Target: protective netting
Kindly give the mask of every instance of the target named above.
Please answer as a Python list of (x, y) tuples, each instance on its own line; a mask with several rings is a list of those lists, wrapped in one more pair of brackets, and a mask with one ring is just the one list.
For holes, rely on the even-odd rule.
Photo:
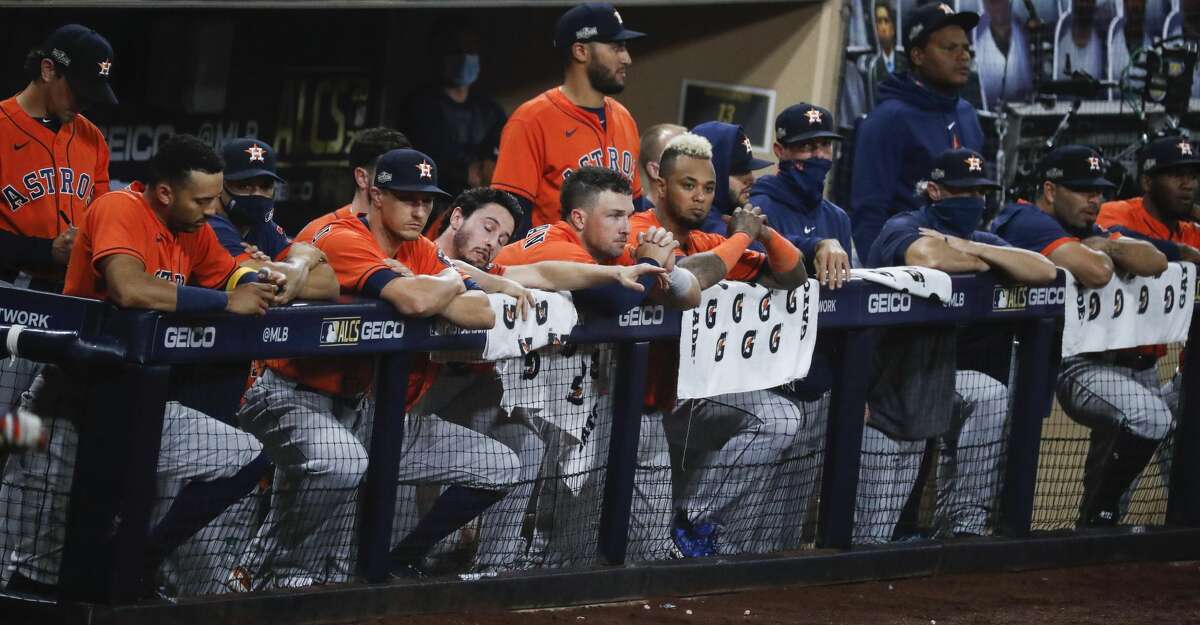
[(1118, 524), (1129, 525), (1162, 525), (1165, 517), (1174, 425), (1179, 406), (1178, 369), (1181, 345), (1172, 345), (1160, 359), (1151, 347), (1068, 358), (1061, 364), (1052, 414), (1044, 421), (1033, 521), (1035, 531)]
[(953, 391), (944, 398), (952, 404), (950, 423), (943, 433), (930, 439), (904, 440), (893, 436), (868, 423), (864, 431), (853, 539), (856, 544), (876, 544), (899, 540), (990, 535), (994, 528), (1009, 433), (1009, 394), (1006, 385), (981, 371), (960, 370), (954, 373)]

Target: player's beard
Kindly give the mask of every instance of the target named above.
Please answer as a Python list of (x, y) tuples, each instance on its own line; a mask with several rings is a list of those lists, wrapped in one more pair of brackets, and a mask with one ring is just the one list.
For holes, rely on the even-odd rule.
[(604, 95), (616, 95), (623, 92), (625, 85), (616, 79), (616, 72), (600, 64), (593, 61), (587, 66), (587, 74), (589, 82), (592, 88)]
[(487, 258), (480, 259), (472, 257), (473, 250), (470, 246), (470, 236), (461, 228), (453, 234), (452, 243), (456, 252), (456, 257), (461, 260), (481, 269), (487, 266), (491, 259)]

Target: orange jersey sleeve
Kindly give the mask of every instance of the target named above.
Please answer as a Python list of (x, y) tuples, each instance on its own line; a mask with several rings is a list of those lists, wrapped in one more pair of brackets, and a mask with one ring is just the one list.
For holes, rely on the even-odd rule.
[(524, 239), (505, 246), (497, 256), (494, 262), (505, 265), (522, 265), (551, 260), (578, 262), (588, 264), (598, 264), (582, 245), (580, 239), (565, 222), (561, 221), (555, 224), (539, 226), (530, 230)]
[(631, 180), (635, 199), (643, 194), (636, 165), (641, 144), (636, 123), (626, 108), (611, 98), (605, 98), (603, 125), (597, 115), (573, 104), (555, 87), (519, 106), (503, 129), (492, 186), (528, 198), (533, 203), (532, 226), (554, 224), (561, 218), (560, 193), (563, 182), (578, 168), (587, 166), (606, 167), (622, 173)]
[(65, 218), (78, 227), (91, 200), (109, 191), (109, 150), (102, 134), (90, 121), (80, 115), (64, 125), (55, 133), (36, 121), (22, 110), (14, 97), (0, 102), (0, 205), (0, 229), (23, 236), (53, 239), (69, 226)]
[[(744, 251), (736, 264), (727, 271), (724, 279), (738, 281), (754, 281), (758, 276), (766, 260), (766, 254), (748, 249)], [(709, 251), (718, 246), (727, 238), (718, 234), (704, 232), (699, 230), (694, 230), (689, 234), (687, 254), (691, 255)]]

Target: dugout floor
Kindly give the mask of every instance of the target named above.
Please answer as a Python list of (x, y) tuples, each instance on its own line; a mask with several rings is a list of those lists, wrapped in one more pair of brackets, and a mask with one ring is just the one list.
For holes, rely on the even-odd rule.
[(426, 615), (357, 621), (352, 625), (614, 625), (618, 624), (727, 625), (1109, 625), (1167, 625), (1200, 623), (1200, 561), (1124, 564), (1013, 573), (956, 575), (821, 587), (794, 587), (692, 598), (667, 597), (616, 605), (532, 611)]

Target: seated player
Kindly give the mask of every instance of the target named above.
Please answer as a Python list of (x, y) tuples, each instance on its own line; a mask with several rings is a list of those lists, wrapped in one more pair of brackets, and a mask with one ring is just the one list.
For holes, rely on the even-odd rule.
[[(634, 517), (630, 528), (637, 536), (637, 558), (649, 559), (671, 553), (688, 557), (752, 551), (754, 530), (770, 495), (765, 488), (778, 457), (797, 439), (803, 419), (793, 402), (768, 389), (676, 403), (674, 393), (679, 356), (674, 347), (652, 346), (651, 369), (657, 373), (648, 382), (638, 467), (659, 467), (659, 477), (645, 480), (645, 470), (635, 489)], [(768, 226), (760, 212), (752, 207), (735, 208), (729, 222), (730, 237), (701, 230), (720, 186), (713, 164), (713, 145), (697, 134), (685, 133), (670, 141), (660, 161), (659, 206), (632, 217), (631, 241), (655, 228), (664, 228), (679, 241), (677, 265), (695, 274), (703, 290), (724, 279), (755, 282), (772, 289), (794, 289), (808, 280), (801, 252), (789, 241)], [(661, 428), (666, 432), (674, 485), (674, 520), (664, 519), (664, 504), (673, 498), (652, 494), (652, 488), (665, 482)], [(754, 241), (762, 244), (766, 253), (747, 250)]]
[[(266, 360), (265, 370), (247, 392), (239, 417), (242, 426), (261, 440), (277, 467), (271, 510), (230, 581), (235, 590), (308, 586), (323, 578), (327, 547), (317, 537), (327, 537), (338, 545), (349, 545), (351, 529), (336, 515), (361, 483), (369, 460), (361, 439), (368, 431), (374, 403), (370, 389), (373, 372), (372, 358)], [(420, 152), (402, 148), (385, 153), (377, 163), (368, 215), (337, 219), (317, 231), (310, 243), (323, 252), (337, 275), (343, 293), (383, 299), (405, 316), (440, 316), (464, 328), (489, 329), (496, 321), (482, 292), (468, 291), (462, 278), (421, 233), (438, 189), (436, 163)], [(405, 576), (417, 571), (428, 548), (501, 498), (517, 475), (518, 461), (512, 451), (493, 440), (431, 416), (408, 424), (400, 469), (400, 481), (434, 481), (452, 485), (435, 502), (429, 514), (393, 549), (394, 572)], [(406, 405), (410, 409), (432, 381), (434, 371), (428, 362), (413, 364)], [(389, 258), (404, 263), (414, 275), (402, 277), (388, 266)]]
[[(517, 314), (524, 317), (532, 303), (531, 288), (553, 291), (570, 291), (619, 284), (636, 292), (645, 292), (640, 276), (664, 274), (666, 270), (647, 264), (609, 266), (562, 261), (544, 261), (528, 265), (505, 266), (492, 262), (502, 247), (508, 243), (522, 210), (516, 199), (506, 192), (487, 187), (466, 190), (450, 203), (437, 240), (440, 249), (458, 267), (472, 277), (485, 291), (505, 293), (517, 298), (520, 309)], [(457, 363), (444, 367), (415, 412), (430, 413), (496, 438), (517, 452), (521, 459), (522, 471), (519, 485), (503, 500), (483, 513), (475, 566), (479, 570), (511, 569), (526, 550), (520, 535), (528, 502), (545, 455), (546, 446), (539, 435), (540, 430), (529, 419), (511, 419), (502, 407), (503, 385), (494, 365)]]
[[(82, 221), (66, 277), (64, 294), (105, 300), (122, 307), (185, 313), (228, 312), (261, 316), (276, 299), (284, 277), (269, 272), (270, 283), (260, 283), (255, 269), (238, 267), (231, 256), (221, 248), (205, 219), (214, 212), (222, 185), (222, 160), (205, 144), (193, 136), (178, 135), (163, 141), (150, 163), (148, 182), (97, 198)], [(172, 400), (164, 411), (158, 466), (158, 492), (144, 574), (147, 590), (153, 592), (158, 565), (173, 549), (253, 487), (261, 471), (261, 446), (252, 436)], [(54, 594), (65, 528), (67, 504), (78, 441), (74, 420), (86, 412), (82, 390), (68, 366), (49, 366), (36, 380), (24, 400), (24, 408), (48, 420), (49, 448), (45, 453), (29, 453), (16, 457), (10, 486), (24, 491), (17, 521), (26, 531), (12, 552), (9, 590)]]
[[(1048, 284), (1057, 277), (1053, 263), (1036, 253), (1014, 248), (995, 235), (981, 231), (985, 192), (998, 186), (985, 177), (985, 162), (978, 153), (967, 149), (950, 149), (936, 157), (925, 185), (926, 206), (889, 218), (870, 251), (866, 265), (873, 267), (915, 265), (955, 273), (996, 270), (1008, 278), (1027, 284)], [(988, 521), (998, 492), (1007, 416), (1008, 391), (1000, 382), (980, 372), (959, 370), (954, 374), (953, 396), (945, 399), (956, 403), (949, 429), (940, 433), (936, 532), (949, 535), (982, 535), (989, 532)], [(854, 536), (855, 543), (889, 542), (915, 481), (926, 440), (902, 440), (885, 431), (881, 422), (870, 418), (864, 432)], [(901, 415), (905, 420), (921, 419), (922, 415)]]

